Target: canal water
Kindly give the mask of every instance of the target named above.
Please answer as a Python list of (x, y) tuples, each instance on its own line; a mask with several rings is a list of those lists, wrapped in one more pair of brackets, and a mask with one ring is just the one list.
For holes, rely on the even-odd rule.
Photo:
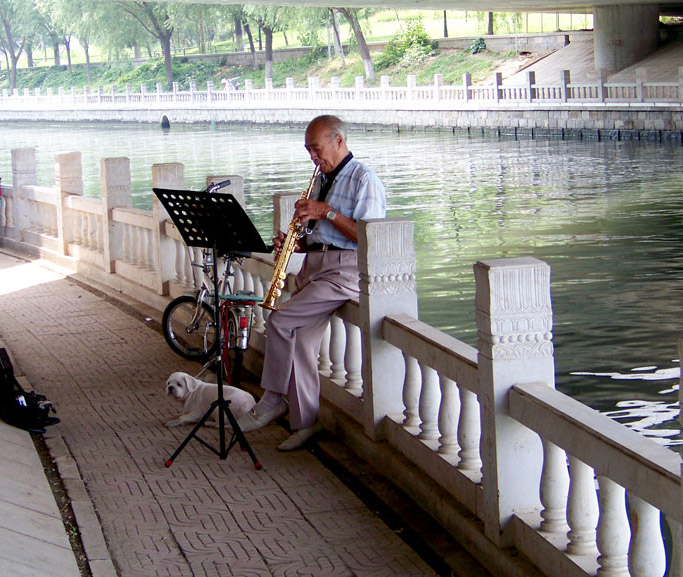
[[(464, 134), (378, 131), (351, 131), (349, 149), (378, 172), (388, 189), (388, 216), (414, 220), (418, 267), (419, 315), (423, 321), (475, 346), (473, 264), (478, 260), (526, 255), (541, 259), (551, 265), (556, 377), (558, 389), (672, 448), (680, 443), (677, 395), (680, 367), (675, 340), (683, 331), (683, 147), (670, 144), (605, 141), (524, 140), (471, 137)], [(11, 184), (11, 148), (36, 147), (40, 185), (54, 182), (54, 153), (81, 150), (87, 196), (99, 196), (100, 158), (126, 156), (131, 160), (135, 208), (151, 207), (151, 164), (167, 162), (184, 163), (187, 188), (201, 190), (206, 174), (238, 174), (244, 177), (248, 211), (265, 240), (271, 238), (272, 193), (297, 193), (307, 186), (313, 167), (303, 146), (302, 130), (266, 127), (174, 126), (167, 132), (153, 125), (82, 124), (0, 124), (0, 178)]]

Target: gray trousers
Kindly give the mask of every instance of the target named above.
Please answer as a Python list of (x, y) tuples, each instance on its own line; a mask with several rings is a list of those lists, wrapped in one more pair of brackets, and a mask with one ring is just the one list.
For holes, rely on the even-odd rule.
[(333, 312), (350, 299), (357, 297), (359, 292), (359, 278), (356, 252), (349, 250), (313, 252), (307, 254), (302, 267), (297, 276), (296, 291), (290, 299), (278, 305), (278, 309), (270, 313), (266, 325), (266, 343), (261, 388), (288, 396), (291, 428), (295, 430), (312, 426), (318, 418), (320, 385), (318, 370), (318, 357), (322, 338)]

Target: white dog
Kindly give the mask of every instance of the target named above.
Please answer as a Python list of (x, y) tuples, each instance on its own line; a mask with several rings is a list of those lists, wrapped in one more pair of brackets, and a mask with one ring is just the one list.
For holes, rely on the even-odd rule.
[[(180, 372), (173, 372), (166, 381), (166, 393), (184, 402), (184, 412), (176, 418), (166, 423), (167, 428), (198, 422), (209, 409), (213, 401), (217, 400), (217, 385), (202, 381), (186, 373)], [(236, 420), (245, 413), (252, 409), (256, 402), (254, 398), (250, 393), (232, 386), (224, 385), (223, 390), (224, 398), (230, 401), (229, 407)], [(206, 425), (218, 426), (214, 411)]]

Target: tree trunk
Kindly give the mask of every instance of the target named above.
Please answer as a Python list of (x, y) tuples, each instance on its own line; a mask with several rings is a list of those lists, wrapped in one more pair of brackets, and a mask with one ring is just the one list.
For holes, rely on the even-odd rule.
[(172, 31), (169, 31), (169, 33), (164, 35), (160, 38), (160, 42), (164, 58), (165, 74), (165, 78), (167, 83), (171, 85), (173, 81), (172, 63), (171, 56), (171, 45)]
[(341, 40), (338, 17), (338, 12), (333, 9), (331, 11), (332, 15), (333, 37), (335, 50), (335, 54), (341, 57), (342, 62), (342, 66), (346, 67), (345, 66), (345, 57), (343, 48), (343, 44)]
[(487, 34), (490, 35), (494, 35), (494, 17), (493, 12), (488, 12), (487, 19), (488, 24), (487, 29)]
[(364, 66), (366, 79), (373, 82), (375, 78), (374, 68), (367, 43), (366, 42), (362, 30), (358, 21), (356, 12), (352, 9), (350, 10), (346, 8), (337, 8), (346, 18), (349, 22), (353, 30)]
[(199, 28), (198, 32), (199, 40), (199, 51), (202, 55), (206, 53), (206, 38), (205, 27), (204, 12), (203, 9), (200, 13)]
[(253, 37), (251, 33), (250, 26), (248, 22), (244, 22), (244, 31), (246, 32), (248, 39), (253, 62), (253, 68), (255, 71), (258, 67), (256, 57), (256, 53), (254, 45)]
[(262, 28), (265, 36), (265, 78), (272, 78), (273, 66), (273, 31), (271, 28), (263, 26)]
[(443, 12), (443, 24), (444, 38), (448, 38), (448, 33), (447, 16), (447, 12), (445, 9)]
[(87, 78), (88, 83), (92, 82), (91, 70), (91, 66), (89, 52), (89, 43), (83, 39), (82, 43), (84, 50), (86, 62), (85, 63)]
[(237, 17), (235, 17), (234, 20), (235, 37), (236, 45), (236, 52), (244, 52), (244, 44), (242, 24), (241, 20)]
[(64, 40), (64, 44), (66, 49), (67, 55), (67, 69), (70, 74), (72, 71), (72, 65), (70, 47), (70, 37), (65, 35)]
[(25, 45), (25, 49), (27, 60), (27, 65), (30, 69), (31, 68), (35, 67), (35, 64), (33, 56), (33, 47), (31, 43), (27, 42)]
[(60, 57), (59, 42), (55, 41), (53, 45), (54, 62), (54, 66), (60, 66), (61, 64)]

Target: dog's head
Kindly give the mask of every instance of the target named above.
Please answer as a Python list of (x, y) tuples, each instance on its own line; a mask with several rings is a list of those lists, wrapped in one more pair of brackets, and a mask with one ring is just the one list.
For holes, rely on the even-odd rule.
[(173, 372), (166, 381), (166, 393), (174, 397), (179, 400), (185, 400), (197, 387), (199, 381), (186, 373), (180, 372)]

